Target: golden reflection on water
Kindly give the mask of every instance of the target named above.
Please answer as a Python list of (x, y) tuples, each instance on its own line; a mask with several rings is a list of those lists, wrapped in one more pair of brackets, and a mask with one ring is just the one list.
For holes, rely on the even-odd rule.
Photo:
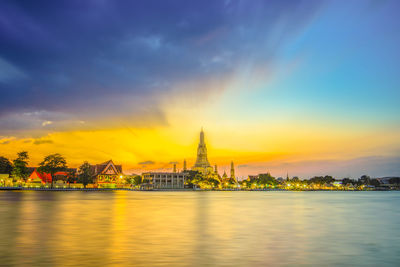
[(233, 266), (332, 265), (394, 265), (399, 259), (400, 194), (396, 192), (131, 192), (127, 191), (109, 192), (26, 192), (0, 192), (0, 249), (1, 265), (10, 266), (121, 266), (125, 265), (146, 266)]

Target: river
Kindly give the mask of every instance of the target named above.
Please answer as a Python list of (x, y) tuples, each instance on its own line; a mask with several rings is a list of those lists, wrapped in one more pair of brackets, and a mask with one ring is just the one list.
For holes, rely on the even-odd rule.
[(218, 266), (398, 266), (400, 259), (400, 192), (188, 192), (134, 192), (130, 191), (92, 192), (0, 191), (0, 266)]

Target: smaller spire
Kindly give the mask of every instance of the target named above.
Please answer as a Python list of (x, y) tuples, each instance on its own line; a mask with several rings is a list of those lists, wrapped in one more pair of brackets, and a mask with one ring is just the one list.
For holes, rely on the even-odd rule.
[(186, 171), (187, 169), (186, 159), (184, 159), (183, 166), (183, 170)]

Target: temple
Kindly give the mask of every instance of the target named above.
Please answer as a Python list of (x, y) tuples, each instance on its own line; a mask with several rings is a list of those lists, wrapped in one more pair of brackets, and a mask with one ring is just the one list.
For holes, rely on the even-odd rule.
[(234, 180), (236, 182), (237, 182), (236, 179), (234, 165), (233, 160), (231, 163), (231, 172), (230, 170), (231, 175), (230, 178)]
[(192, 170), (198, 171), (204, 174), (207, 174), (213, 172), (213, 169), (208, 160), (207, 155), (207, 150), (206, 145), (204, 139), (204, 135), (203, 128), (200, 133), (200, 140), (198, 145), (196, 162), (195, 164), (192, 168)]
[(53, 182), (56, 183), (60, 184), (64, 184), (68, 183), (69, 178), (73, 177), (75, 172), (76, 172), (76, 169), (72, 168), (70, 168), (65, 171), (59, 171), (55, 173), (52, 175), (49, 173), (39, 172), (36, 167), (33, 167), (33, 171), (31, 173), (28, 178), (28, 182), (33, 184), (37, 183), (37, 184), (41, 183), (42, 184), (49, 184)]
[(53, 182), (52, 181), (52, 177), (51, 174), (46, 173), (42, 173), (38, 172), (36, 168), (35, 168), (33, 172), (30, 175), (28, 179), (29, 182), (32, 183), (40, 183), (44, 184)]
[(122, 165), (115, 165), (112, 160), (109, 160), (109, 161), (99, 164), (89, 166), (91, 167), (91, 172), (93, 177), (94, 183), (97, 183), (98, 187), (101, 188), (115, 187), (124, 184), (122, 169)]

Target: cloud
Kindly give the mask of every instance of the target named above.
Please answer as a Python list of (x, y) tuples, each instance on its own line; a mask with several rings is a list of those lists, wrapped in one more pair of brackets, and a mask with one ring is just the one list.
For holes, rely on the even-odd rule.
[(239, 168), (249, 167), (248, 166), (250, 165), (246, 164), (242, 164), (237, 166)]
[(37, 145), (46, 144), (50, 144), (55, 143), (51, 140), (41, 139), (37, 139), (35, 140), (34, 140), (33, 144)]
[(155, 162), (150, 160), (141, 162), (137, 163), (140, 165), (151, 165), (155, 164)]
[(0, 136), (0, 144), (3, 145), (10, 144), (12, 140), (13, 141), (16, 140), (16, 137), (14, 136)]
[(169, 164), (176, 164), (180, 163), (176, 161), (173, 161), (169, 162)]
[[(288, 4), (281, 1), (231, 1), (226, 4), (222, 1), (197, 2), (179, 1), (169, 2), (161, 1), (64, 1), (36, 1), (34, 6), (28, 2), (4, 1), (0, 2), (0, 65), (5, 69), (0, 80), (0, 91), (8, 92), (0, 98), (0, 122), (9, 120), (9, 114), (19, 114), (45, 111), (49, 114), (63, 114), (67, 116), (57, 125), (57, 120), (47, 119), (52, 125), (47, 124), (45, 128), (61, 130), (70, 121), (87, 121), (86, 128), (92, 122), (108, 124), (117, 116), (141, 123), (166, 125), (166, 119), (160, 103), (163, 99), (169, 99), (177, 85), (222, 80), (236, 72), (257, 73), (271, 63), (278, 49), (303, 27), (312, 17), (318, 6), (317, 1), (292, 1)], [(7, 122), (2, 131), (9, 129), (24, 130), (23, 122), (15, 124)], [(204, 88), (198, 87), (181, 89), (191, 91), (190, 95), (202, 94)], [(39, 128), (44, 123), (40, 117)], [(213, 89), (206, 92), (212, 95)]]
[(32, 135), (32, 133), (37, 137), (48, 133), (49, 130), (58, 131), (73, 129), (77, 130), (90, 127), (90, 123), (87, 127), (85, 122), (77, 119), (65, 113), (53, 111), (55, 112), (40, 110), (37, 111), (8, 113), (0, 117), (0, 134), (9, 135), (15, 135), (21, 137), (28, 137), (25, 135)]
[(42, 123), (42, 127), (43, 126), (49, 125), (53, 123), (52, 121), (43, 121)]

